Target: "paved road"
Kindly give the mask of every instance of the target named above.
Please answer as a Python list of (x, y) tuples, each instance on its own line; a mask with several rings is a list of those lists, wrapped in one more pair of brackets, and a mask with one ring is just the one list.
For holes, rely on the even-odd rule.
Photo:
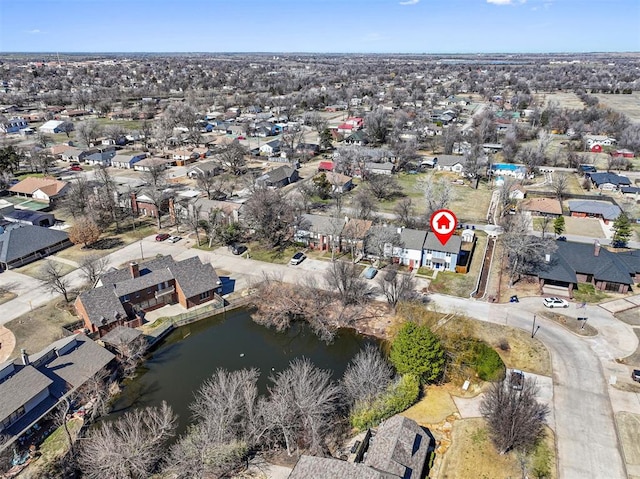
[[(588, 315), (590, 323), (600, 331), (599, 336), (587, 339), (576, 336), (554, 323), (538, 318), (539, 329), (535, 335), (550, 349), (553, 367), (553, 399), (560, 477), (564, 479), (604, 478), (615, 479), (627, 477), (619, 447), (614, 424), (613, 410), (605, 377), (628, 373), (626, 366), (617, 364), (613, 359), (629, 355), (637, 346), (637, 339), (629, 326), (616, 320), (603, 308), (588, 305), (587, 310), (562, 310), (570, 314)], [(263, 274), (274, 274), (291, 283), (309, 274), (322, 274), (328, 266), (327, 262), (308, 259), (298, 266), (268, 264), (231, 255), (224, 249), (208, 252), (188, 248), (189, 242), (184, 240), (176, 244), (154, 241), (152, 236), (109, 255), (109, 265), (117, 266), (142, 256), (146, 258), (159, 254), (173, 254), (178, 259), (197, 255), (213, 264), (215, 268), (227, 271), (236, 282), (235, 289), (242, 289), (261, 279)], [(543, 309), (539, 298), (523, 298), (519, 304), (494, 304), (435, 294), (430, 297), (440, 311), (463, 313), (477, 319), (508, 325), (531, 331), (533, 314)], [(16, 290), (21, 296), (1, 306), (0, 325), (54, 298), (37, 281), (9, 271), (0, 275), (0, 283), (20, 283)], [(624, 410), (640, 413), (640, 406), (615, 392), (614, 396), (624, 403)], [(74, 285), (82, 283), (79, 270), (68, 274)]]

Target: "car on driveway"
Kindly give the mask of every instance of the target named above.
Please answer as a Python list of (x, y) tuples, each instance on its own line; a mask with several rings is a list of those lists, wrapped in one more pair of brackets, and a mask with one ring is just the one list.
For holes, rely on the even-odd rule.
[(291, 266), (292, 265), (297, 265), (301, 263), (306, 257), (305, 253), (300, 252), (296, 252), (293, 256), (290, 261)]
[(70, 169), (70, 171), (81, 171), (84, 169), (80, 166), (71, 166)]
[(640, 369), (634, 369), (631, 376), (632, 379), (637, 382), (640, 382)]
[(155, 238), (156, 241), (164, 241), (172, 236), (167, 233), (159, 233), (161, 234), (157, 234)]
[(569, 307), (569, 303), (565, 300), (560, 298), (554, 297), (547, 297), (549, 298), (544, 298), (543, 303), (545, 307), (550, 308), (567, 308)]
[(233, 255), (240, 255), (246, 251), (247, 247), (239, 243), (232, 243), (229, 247), (229, 251), (231, 251)]
[(375, 267), (371, 266), (365, 269), (363, 274), (366, 279), (373, 279), (376, 275), (378, 271)]
[(182, 238), (179, 236), (171, 236), (168, 240), (169, 242), (174, 243), (175, 243), (181, 240)]
[(520, 370), (513, 369), (510, 374), (509, 381), (511, 388), (515, 390), (522, 390), (524, 383), (524, 373)]

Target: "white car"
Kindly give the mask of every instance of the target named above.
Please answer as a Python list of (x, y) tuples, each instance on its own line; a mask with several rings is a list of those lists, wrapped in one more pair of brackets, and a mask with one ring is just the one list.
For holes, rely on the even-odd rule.
[(565, 300), (560, 298), (554, 297), (547, 297), (549, 298), (544, 298), (543, 303), (545, 307), (550, 308), (557, 308), (561, 307), (563, 308), (567, 308), (569, 307), (569, 303)]
[(169, 242), (174, 243), (175, 243), (181, 240), (182, 238), (179, 236), (171, 236), (168, 240)]

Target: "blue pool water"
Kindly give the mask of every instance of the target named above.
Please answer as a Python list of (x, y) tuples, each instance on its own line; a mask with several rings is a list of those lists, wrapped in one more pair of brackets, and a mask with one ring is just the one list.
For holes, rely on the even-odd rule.
[(512, 164), (504, 163), (498, 163), (491, 166), (493, 170), (513, 171), (517, 171), (523, 168), (521, 165)]

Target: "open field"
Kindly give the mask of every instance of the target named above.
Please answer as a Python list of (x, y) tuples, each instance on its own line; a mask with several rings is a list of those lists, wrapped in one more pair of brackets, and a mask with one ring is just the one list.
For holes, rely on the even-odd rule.
[(631, 94), (597, 94), (595, 95), (601, 103), (614, 110), (627, 116), (632, 122), (636, 123), (640, 122), (640, 92), (634, 92)]
[(571, 92), (553, 92), (551, 93), (538, 93), (537, 96), (544, 98), (544, 102), (545, 106), (552, 102), (557, 102), (560, 108), (575, 109), (584, 109), (584, 103), (580, 100), (578, 96)]
[[(484, 420), (479, 418), (471, 419), (458, 420), (453, 423), (452, 445), (444, 455), (439, 476), (442, 479), (486, 479), (523, 477), (515, 452), (502, 455), (498, 454), (489, 437)], [(556, 478), (555, 450), (554, 441), (551, 433), (548, 429), (544, 441), (546, 454), (539, 454), (546, 457), (547, 461), (530, 461), (529, 472), (536, 467), (542, 469), (541, 463), (546, 462), (549, 471), (548, 475), (540, 476), (529, 475), (528, 477), (539, 477)]]
[(54, 300), (54, 301), (9, 322), (5, 325), (14, 335), (16, 339), (16, 345), (10, 357), (14, 358), (17, 357), (21, 348), (26, 349), (30, 353), (37, 353), (51, 343), (63, 337), (62, 327), (75, 322), (79, 319), (74, 316), (68, 311), (57, 306), (66, 306), (63, 300)]

